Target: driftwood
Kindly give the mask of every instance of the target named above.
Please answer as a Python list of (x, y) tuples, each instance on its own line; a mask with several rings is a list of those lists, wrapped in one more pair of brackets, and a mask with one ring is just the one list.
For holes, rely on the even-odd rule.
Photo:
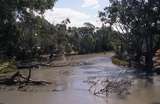
[(23, 75), (18, 71), (12, 75), (12, 76), (8, 78), (0, 79), (0, 84), (3, 85), (18, 85), (20, 89), (21, 88), (22, 88), (26, 85), (47, 85), (51, 84), (51, 82), (43, 81), (36, 81), (31, 79), (31, 69), (29, 69), (29, 73), (28, 76), (25, 76)]
[[(0, 85), (8, 85), (6, 86), (14, 85), (18, 86), (19, 90), (20, 88), (24, 88), (26, 86), (37, 86), (44, 85), (42, 86), (48, 85), (53, 83), (45, 81), (39, 80), (40, 81), (34, 80), (32, 80), (31, 77), (31, 72), (33, 68), (40, 68), (38, 67), (42, 64), (27, 63), (19, 63), (15, 66), (17, 66), (18, 71), (13, 74), (14, 75), (8, 76), (5, 78), (0, 79)], [(20, 72), (19, 70), (21, 69), (28, 69), (28, 75), (26, 75), (26, 76), (21, 73)]]
[(92, 84), (90, 88), (89, 87), (89, 91), (93, 94), (97, 96), (107, 96), (107, 98), (110, 94), (115, 93), (120, 96), (125, 96), (129, 94), (130, 93), (129, 90), (130, 86), (131, 88), (132, 82), (131, 80), (120, 79), (122, 80), (111, 80), (105, 79), (107, 80), (103, 80), (91, 81)]

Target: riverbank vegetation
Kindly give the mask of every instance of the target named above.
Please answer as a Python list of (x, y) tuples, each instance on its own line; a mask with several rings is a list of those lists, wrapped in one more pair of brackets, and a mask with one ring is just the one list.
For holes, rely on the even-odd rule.
[[(5, 62), (0, 63), (0, 74), (5, 73), (11, 72), (15, 70), (15, 72), (10, 77), (0, 79), (0, 84), (11, 85), (18, 85), (18, 88), (22, 88), (27, 85), (44, 85), (51, 84), (51, 82), (40, 80), (31, 80), (31, 70), (34, 68), (39, 68), (39, 66), (50, 66), (50, 62), (51, 63), (56, 60), (63, 59), (65, 62), (65, 55), (80, 54), (87, 54), (91, 53), (102, 52), (112, 50), (112, 43), (110, 39), (112, 36), (112, 30), (108, 27), (104, 26), (100, 27), (96, 27), (92, 24), (88, 22), (84, 23), (84, 26), (80, 27), (70, 27), (67, 25), (71, 22), (69, 18), (67, 18), (58, 24), (52, 24), (46, 20), (43, 15), (45, 11), (54, 7), (56, 0), (33, 0), (29, 1), (23, 0), (2, 0), (0, 3), (0, 13), (1, 11), (0, 18), (1, 22), (0, 23), (0, 59)], [(22, 74), (19, 69), (28, 69), (27, 75)], [(10, 62), (10, 60), (14, 60), (14, 63)]]
[(0, 21), (1, 19), (0, 28), (0, 56), (1, 60), (14, 60), (19, 63), (43, 62), (47, 60), (47, 64), (52, 61), (56, 60), (56, 57), (67, 55), (80, 54), (85, 54), (92, 53), (109, 51), (114, 50), (119, 59), (123, 59), (128, 62), (121, 62), (117, 59), (113, 59), (113, 63), (122, 64), (127, 64), (131, 65), (144, 66), (148, 69), (153, 69), (153, 63), (152, 59), (156, 50), (160, 48), (159, 24), (160, 18), (159, 14), (160, 11), (159, 6), (160, 2), (156, 1), (148, 0), (149, 1), (141, 0), (110, 0), (110, 5), (105, 8), (102, 12), (99, 12), (99, 17), (102, 22), (102, 27), (97, 27), (92, 24), (88, 22), (84, 22), (84, 26), (80, 27), (70, 27), (68, 24), (72, 22), (68, 17), (59, 24), (52, 24), (45, 20), (43, 15), (45, 11), (54, 7), (56, 0), (48, 0), (46, 1), (42, 0), (36, 1), (16, 0), (12, 1), (8, 0), (2, 0), (0, 3)]
[(117, 47), (116, 52), (119, 57), (124, 58), (130, 62), (130, 64), (135, 65), (135, 64), (139, 66), (141, 65), (150, 70), (153, 68), (153, 59), (155, 51), (160, 48), (160, 37), (159, 33), (160, 27), (159, 29), (160, 21), (160, 11), (159, 4), (160, 6), (160, 1), (154, 0), (110, 0), (110, 6), (108, 6), (103, 10), (105, 11), (100, 12), (100, 17), (102, 21), (104, 24), (108, 24), (111, 28), (117, 31), (116, 43), (119, 42), (119, 46), (118, 44)]
[(0, 17), (1, 21), (0, 26), (0, 60), (15, 60), (15, 64), (17, 68), (21, 68), (24, 63), (29, 64), (23, 66), (36, 66), (29, 63), (38, 62), (42, 63), (44, 61), (48, 63), (64, 55), (80, 54), (84, 54), (100, 52), (108, 51), (113, 49), (111, 40), (112, 36), (112, 30), (108, 27), (104, 25), (101, 27), (97, 27), (92, 24), (88, 22), (84, 23), (84, 26), (80, 27), (70, 27), (67, 25), (71, 22), (68, 17), (59, 24), (52, 24), (45, 20), (43, 16), (45, 10), (51, 9), (56, 1), (57, 0), (52, 0), (42, 1), (44, 0), (36, 1), (15, 0), (13, 1), (8, 0), (6, 1), (0, 1), (1, 6), (0, 7), (1, 12)]
[[(82, 94), (87, 90), (98, 96), (105, 96), (110, 97), (111, 94), (116, 94), (122, 96), (127, 96), (130, 94), (132, 86), (136, 89), (132, 92), (145, 89), (145, 91), (155, 91), (158, 82), (158, 78), (154, 79), (152, 75), (160, 74), (160, 71), (153, 70), (154, 64), (158, 70), (160, 66), (160, 1), (156, 0), (109, 0), (110, 4), (98, 13), (101, 21), (101, 26), (97, 27), (88, 21), (84, 22), (83, 26), (79, 27), (68, 25), (74, 21), (71, 21), (69, 17), (56, 24), (50, 22), (45, 19), (44, 15), (46, 11), (53, 8), (57, 0), (0, 0), (0, 86), (0, 90), (3, 90), (7, 87), (14, 87), (14, 89), (22, 91), (30, 91), (26, 89), (32, 89), (37, 88), (44, 86), (49, 88), (44, 88), (44, 90), (55, 92), (56, 91), (64, 91), (60, 94), (65, 96), (78, 94)], [(120, 66), (127, 67), (131, 68), (121, 68)], [(153, 57), (156, 51), (156, 58)], [(150, 88), (154, 88), (150, 90), (144, 88)], [(91, 97), (88, 97), (84, 94), (86, 99)], [(156, 72), (158, 74), (153, 74), (152, 72)], [(86, 85), (86, 82), (91, 85)], [(78, 93), (83, 89), (83, 92)], [(38, 70), (31, 70), (33, 69), (40, 69)], [(58, 95), (58, 97), (62, 97)]]

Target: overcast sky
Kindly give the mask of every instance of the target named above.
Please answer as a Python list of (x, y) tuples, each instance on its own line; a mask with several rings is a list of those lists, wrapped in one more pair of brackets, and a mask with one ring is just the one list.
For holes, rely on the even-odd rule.
[(72, 21), (71, 22), (70, 26), (82, 26), (84, 22), (89, 22), (95, 25), (96, 26), (100, 26), (100, 22), (97, 16), (98, 16), (98, 11), (103, 9), (107, 4), (108, 6), (108, 0), (58, 0), (55, 5), (53, 9), (51, 10), (47, 10), (44, 15), (47, 20), (51, 23), (59, 23), (63, 20), (67, 18), (68, 18)]

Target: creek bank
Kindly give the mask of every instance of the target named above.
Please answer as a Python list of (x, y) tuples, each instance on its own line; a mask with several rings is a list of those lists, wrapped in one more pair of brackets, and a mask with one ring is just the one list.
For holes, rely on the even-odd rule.
[(138, 73), (147, 75), (151, 76), (152, 75), (160, 75), (160, 68), (147, 69), (144, 65), (137, 64), (136, 62), (129, 63), (129, 62), (116, 56), (112, 56), (112, 63), (120, 67), (128, 69), (134, 69), (135, 73)]

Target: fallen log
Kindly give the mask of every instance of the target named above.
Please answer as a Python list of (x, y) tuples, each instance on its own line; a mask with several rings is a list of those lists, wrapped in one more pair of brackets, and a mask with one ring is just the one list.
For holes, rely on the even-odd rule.
[(27, 76), (22, 75), (19, 71), (18, 71), (12, 75), (12, 76), (8, 78), (0, 79), (0, 84), (3, 85), (17, 85), (18, 84), (20, 89), (21, 88), (22, 88), (26, 85), (46, 85), (53, 84), (51, 82), (43, 81), (39, 81), (33, 80), (29, 77), (31, 77), (31, 70), (30, 68), (29, 75)]

